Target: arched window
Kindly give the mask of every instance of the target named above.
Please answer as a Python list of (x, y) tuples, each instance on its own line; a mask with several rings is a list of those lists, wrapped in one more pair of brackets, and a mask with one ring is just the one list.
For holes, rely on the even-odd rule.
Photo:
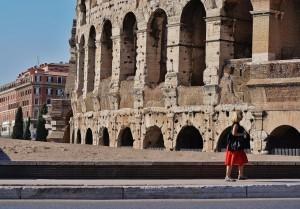
[(86, 2), (85, 0), (81, 0), (81, 2), (79, 6), (80, 10), (81, 19), (80, 20), (80, 25), (85, 25), (86, 23), (86, 11), (87, 13), (86, 6)]
[(206, 21), (205, 23), (206, 12), (204, 7), (200, 0), (191, 0), (184, 8), (182, 13), (181, 20), (180, 45), (180, 60), (179, 79), (180, 85), (189, 86), (200, 86), (204, 85), (203, 78), (203, 73), (206, 67), (205, 61), (206, 41)]
[(147, 130), (143, 145), (144, 148), (146, 149), (150, 148), (159, 149), (165, 149), (164, 141), (162, 131), (161, 133), (161, 129), (156, 126), (153, 126)]
[(287, 125), (283, 125), (278, 127), (271, 132), (267, 139), (266, 138), (267, 144), (266, 149), (268, 150), (270, 154), (287, 155), (300, 155), (300, 134), (298, 130), (293, 127)]
[(86, 144), (91, 145), (93, 144), (93, 134), (91, 129), (89, 128), (86, 133), (86, 137), (85, 140)]
[(107, 19), (104, 23), (102, 31), (101, 42), (101, 73), (100, 71), (101, 76), (101, 80), (104, 79), (111, 77), (112, 73), (112, 61), (113, 57), (112, 53), (113, 48), (112, 35), (112, 25), (110, 21), (108, 20)]
[(137, 23), (135, 15), (131, 12), (125, 16), (123, 24), (122, 38), (121, 45), (121, 55), (120, 76), (120, 81), (128, 79), (128, 77), (132, 77), (135, 76), (136, 71), (137, 41)]
[(79, 129), (77, 132), (77, 137), (76, 138), (77, 144), (81, 144), (82, 143), (81, 136), (81, 132)]
[(88, 45), (88, 53), (89, 59), (88, 59), (87, 84), (87, 91), (88, 93), (93, 91), (94, 90), (95, 78), (95, 73), (96, 55), (96, 31), (94, 26), (92, 26), (90, 30)]
[(109, 146), (110, 145), (110, 141), (108, 129), (106, 128), (104, 128), (103, 133), (103, 137), (102, 135), (103, 139), (103, 142), (104, 146)]
[(224, 9), (228, 18), (231, 18), (232, 30), (231, 32), (233, 36), (234, 41), (233, 45), (234, 49), (234, 59), (247, 58), (251, 58), (252, 56), (252, 43), (253, 25), (253, 21), (252, 14), (249, 12), (253, 11), (253, 7), (251, 1), (252, 0), (242, 0), (244, 1), (240, 1), (226, 2), (225, 7)]
[(147, 70), (147, 78), (146, 82), (150, 87), (154, 87), (161, 83), (165, 81), (165, 76), (167, 72), (167, 68), (166, 64), (167, 58), (167, 16), (165, 12), (161, 9), (157, 9), (151, 16), (148, 24), (147, 45), (147, 54), (146, 58)]
[(120, 143), (121, 146), (124, 147), (132, 147), (133, 145), (133, 137), (131, 131), (131, 129), (130, 128), (126, 128), (122, 130), (119, 137)]
[(176, 149), (177, 151), (184, 150), (195, 150), (202, 151), (203, 147), (203, 140), (201, 135), (199, 131), (193, 126), (187, 126), (183, 128), (182, 129), (178, 135), (176, 145)]

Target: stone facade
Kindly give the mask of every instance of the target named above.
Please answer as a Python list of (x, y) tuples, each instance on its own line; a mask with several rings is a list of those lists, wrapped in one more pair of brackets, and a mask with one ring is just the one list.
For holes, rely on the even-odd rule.
[[(300, 82), (299, 65), (300, 43), (298, 38), (300, 34), (300, 4), (295, 0), (133, 0), (127, 1), (119, 0), (77, 0), (76, 54), (77, 66), (76, 86), (72, 99), (73, 116), (71, 120), (71, 143), (106, 145), (113, 147), (132, 146), (137, 149), (156, 148), (170, 150), (196, 149), (208, 152), (222, 150), (228, 129), (231, 124), (231, 115), (234, 110), (241, 110), (245, 113), (242, 125), (249, 134), (251, 152), (256, 153), (264, 153), (275, 148), (300, 148)], [(277, 143), (281, 137), (291, 130), (296, 134), (281, 143)]]

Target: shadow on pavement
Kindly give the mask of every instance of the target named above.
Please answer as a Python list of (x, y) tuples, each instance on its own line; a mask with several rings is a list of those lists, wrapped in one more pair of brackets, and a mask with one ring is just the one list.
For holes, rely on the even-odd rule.
[(11, 160), (7, 154), (0, 148), (0, 161), (11, 161)]

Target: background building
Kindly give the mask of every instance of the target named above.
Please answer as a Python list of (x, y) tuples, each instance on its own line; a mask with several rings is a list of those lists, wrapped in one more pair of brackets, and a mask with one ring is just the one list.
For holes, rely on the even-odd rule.
[[(51, 104), (51, 99), (64, 97), (64, 88), (68, 74), (69, 70), (69, 64), (42, 64), (42, 65), (33, 67), (24, 72), (20, 74), (14, 82), (4, 85), (0, 87), (0, 131), (1, 136), (10, 136), (13, 128), (15, 117), (16, 112), (18, 107), (22, 106), (24, 119), (31, 117), (33, 124), (33, 129), (39, 113), (40, 108), (45, 104)], [(32, 134), (34, 137), (34, 130)]]

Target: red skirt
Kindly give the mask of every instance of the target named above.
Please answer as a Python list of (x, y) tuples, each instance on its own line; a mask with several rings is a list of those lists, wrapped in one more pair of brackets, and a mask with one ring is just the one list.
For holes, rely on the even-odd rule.
[(247, 163), (248, 163), (248, 159), (245, 152), (243, 151), (245, 150), (235, 151), (228, 151), (227, 149), (226, 154), (225, 165), (230, 166), (236, 165), (241, 166)]

